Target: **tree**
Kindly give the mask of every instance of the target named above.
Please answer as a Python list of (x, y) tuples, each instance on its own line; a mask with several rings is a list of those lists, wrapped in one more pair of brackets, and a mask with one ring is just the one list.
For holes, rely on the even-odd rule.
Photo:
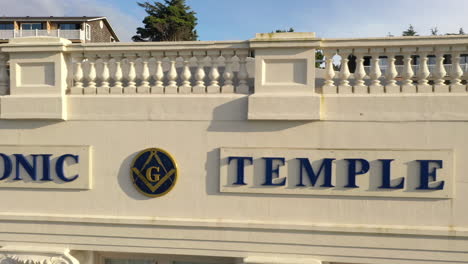
[(465, 33), (462, 27), (459, 29), (459, 35), (465, 35)]
[(132, 37), (133, 41), (190, 41), (197, 40), (197, 33), (195, 29), (197, 22), (196, 13), (190, 10), (190, 7), (185, 4), (185, 0), (164, 0), (164, 3), (157, 2), (151, 3), (147, 2), (141, 3), (136, 3), (140, 6), (143, 7), (148, 15), (143, 20), (144, 27), (137, 27), (137, 35)]
[(294, 30), (291, 26), (289, 29), (290, 30), (282, 30), (278, 29), (274, 32), (277, 33), (292, 32), (294, 32)]
[(438, 34), (438, 28), (436, 27), (432, 28), (431, 29), (431, 35), (437, 36)]
[(402, 32), (402, 36), (418, 36), (417, 32), (415, 31), (413, 26), (410, 24), (408, 29), (407, 30)]

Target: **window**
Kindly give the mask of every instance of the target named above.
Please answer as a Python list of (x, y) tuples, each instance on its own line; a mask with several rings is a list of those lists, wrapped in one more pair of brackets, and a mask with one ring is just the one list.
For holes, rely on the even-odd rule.
[(60, 24), (59, 27), (59, 29), (64, 30), (75, 30), (80, 29), (80, 25), (78, 24)]
[(0, 24), (0, 30), (13, 30), (14, 28), (14, 24)]
[(86, 40), (91, 40), (91, 26), (89, 24), (85, 24), (85, 36)]
[(42, 28), (42, 23), (22, 23), (21, 25), (21, 29), (24, 30), (41, 30)]

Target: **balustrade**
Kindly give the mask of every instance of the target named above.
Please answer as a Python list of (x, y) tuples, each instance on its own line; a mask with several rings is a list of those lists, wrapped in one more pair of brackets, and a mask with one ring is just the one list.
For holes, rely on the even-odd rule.
[[(225, 44), (221, 42), (178, 44), (174, 47), (166, 44), (111, 44), (107, 45), (73, 44), (66, 51), (71, 59), (68, 80), (71, 80), (67, 92), (72, 95), (115, 94), (204, 94), (233, 93), (248, 94), (253, 91), (247, 65), (252, 62), (249, 44), (245, 42), (236, 42)], [(424, 41), (414, 38), (367, 39), (321, 40), (315, 48), (322, 50), (325, 57), (322, 65), (323, 71), (321, 86), (317, 91), (326, 94), (359, 94), (466, 93), (468, 76), (467, 69), (468, 39), (451, 37), (429, 38)], [(8, 94), (9, 82), (6, 53), (0, 53), (0, 95)]]
[(248, 83), (247, 60), (249, 54), (247, 49), (235, 49), (203, 50), (197, 49), (192, 51), (188, 50), (174, 51), (145, 51), (130, 53), (107, 52), (101, 53), (72, 53), (73, 67), (72, 76), (73, 84), (69, 90), (69, 94), (185, 94), (216, 93), (250, 93), (250, 88)]
[[(465, 65), (460, 62), (462, 54), (465, 58), (468, 51), (468, 45), (454, 45), (446, 44), (442, 45), (404, 46), (394, 46), (390, 43), (384, 47), (380, 46), (374, 48), (363, 41), (363, 43), (356, 43), (356, 47), (352, 48), (348, 46), (344, 49), (339, 45), (335, 45), (339, 48), (333, 48), (334, 44), (326, 44), (323, 50), (325, 57), (323, 66), (324, 74), (324, 80), (321, 91), (325, 94), (362, 94), (367, 93), (371, 94), (380, 93), (458, 93), (467, 92), (466, 82), (468, 77)], [(355, 67), (350, 71), (350, 57)], [(435, 58), (435, 63), (430, 65), (429, 58)], [(339, 71), (334, 70), (334, 63), (339, 65)], [(352, 90), (349, 83), (353, 83)]]

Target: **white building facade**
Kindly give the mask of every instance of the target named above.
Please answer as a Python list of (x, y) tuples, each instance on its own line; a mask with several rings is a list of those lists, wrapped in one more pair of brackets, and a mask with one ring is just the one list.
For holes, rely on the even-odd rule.
[[(321, 39), (310, 33), (259, 34), (249, 41), (208, 42), (73, 44), (64, 39), (43, 37), (15, 39), (0, 47), (0, 201), (0, 263), (135, 264), (321, 264), (427, 264), (468, 263), (468, 162), (468, 124), (468, 99), (466, 79), (458, 58), (468, 50), (468, 36), (355, 39)], [(322, 50), (326, 57), (325, 69), (315, 69), (315, 50)], [(358, 58), (355, 74), (349, 72), (346, 61), (350, 53)], [(398, 75), (394, 62), (397, 55), (406, 58), (402, 73)], [(429, 78), (428, 55), (436, 55), (436, 65)], [(379, 67), (380, 56), (387, 56), (388, 67), (384, 75)], [(368, 72), (364, 70), (363, 56), (372, 56), (372, 67)], [(451, 72), (443, 66), (443, 55), (452, 55)], [(411, 61), (413, 55), (420, 56), (418, 71), (414, 73)], [(340, 71), (335, 71), (332, 64), (341, 56)]]

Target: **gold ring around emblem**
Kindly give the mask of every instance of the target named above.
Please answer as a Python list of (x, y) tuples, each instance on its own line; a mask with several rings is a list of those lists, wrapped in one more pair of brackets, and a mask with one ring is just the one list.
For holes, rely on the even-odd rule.
[[(139, 152), (132, 161), (131, 165), (130, 174), (134, 187), (141, 193), (146, 196), (151, 197), (157, 197), (162, 196), (168, 193), (175, 185), (177, 181), (179, 169), (177, 163), (173, 156), (166, 151), (162, 149), (156, 148), (148, 148)], [(140, 180), (153, 192), (155, 191), (165, 182), (173, 175), (175, 174), (174, 180), (171, 186), (166, 190), (162, 193), (158, 194), (151, 194), (143, 192), (135, 183), (135, 179), (132, 174), (135, 173)], [(155, 157), (162, 168), (154, 167), (154, 166), (149, 168), (143, 173), (138, 169), (134, 167), (135, 162), (139, 157), (148, 152), (150, 152), (150, 155), (145, 163), (143, 167), (149, 162), (150, 158)], [(173, 162), (174, 168), (169, 171), (167, 171), (159, 157), (160, 156), (155, 155), (159, 152), (165, 154)], [(159, 179), (152, 179), (152, 171), (159, 172), (155, 177)], [(157, 182), (157, 184), (153, 186), (150, 182)], [(159, 176), (164, 175), (163, 178)]]

